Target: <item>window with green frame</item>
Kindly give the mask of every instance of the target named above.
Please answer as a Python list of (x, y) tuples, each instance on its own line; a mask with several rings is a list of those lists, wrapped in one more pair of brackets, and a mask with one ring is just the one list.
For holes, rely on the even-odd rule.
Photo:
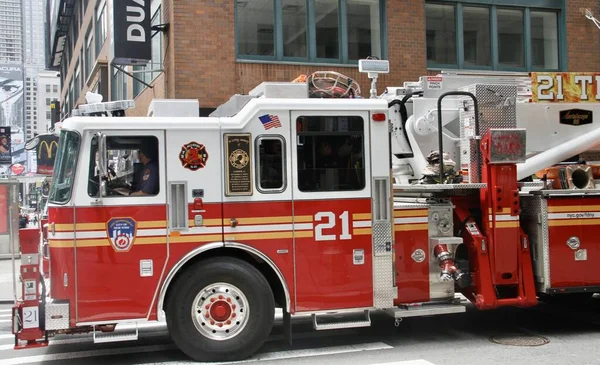
[(355, 63), (359, 59), (371, 56), (385, 58), (385, 0), (236, 0), (236, 53), (238, 59), (304, 62)]
[[(152, 35), (151, 45), (152, 49), (152, 57), (149, 63), (144, 66), (133, 66), (133, 71), (142, 71), (140, 72), (135, 72), (136, 77), (144, 81), (145, 83), (150, 84), (160, 75), (162, 67), (162, 32), (153, 32)], [(151, 18), (151, 26), (160, 25), (162, 20), (161, 15), (161, 8), (159, 5)], [(133, 82), (133, 86), (134, 98), (138, 96), (147, 86), (134, 79)]]
[(535, 71), (539, 70), (558, 71), (565, 68), (564, 6), (562, 0), (533, 0), (528, 2), (528, 7), (522, 6), (523, 1), (515, 0), (465, 0), (461, 1), (439, 0), (426, 2), (426, 26), (427, 62), (428, 68), (436, 69), (447, 68), (514, 71)]

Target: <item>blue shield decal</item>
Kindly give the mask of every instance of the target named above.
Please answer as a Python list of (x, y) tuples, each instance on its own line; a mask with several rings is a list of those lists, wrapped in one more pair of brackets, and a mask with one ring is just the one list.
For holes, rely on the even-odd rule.
[(136, 221), (131, 218), (113, 218), (107, 222), (107, 230), (109, 241), (116, 252), (125, 252), (129, 251), (135, 239), (137, 226)]

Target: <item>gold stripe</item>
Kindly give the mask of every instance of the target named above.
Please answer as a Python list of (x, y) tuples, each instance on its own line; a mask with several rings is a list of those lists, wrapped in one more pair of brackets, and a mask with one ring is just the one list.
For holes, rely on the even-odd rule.
[[(496, 215), (500, 214), (504, 214), (511, 213), (511, 208), (502, 208), (502, 210), (498, 211), (496, 211)], [(488, 208), (488, 214), (492, 214), (492, 209), (490, 208)]]
[(72, 231), (73, 229), (73, 224), (55, 224), (55, 229), (57, 232), (66, 231)]
[(53, 248), (74, 248), (74, 241), (70, 240), (49, 240), (49, 246)]
[[(496, 228), (514, 228), (519, 227), (519, 222), (517, 221), (496, 221)], [(492, 228), (492, 222), (490, 222), (489, 225), (490, 228)]]
[[(202, 226), (222, 226), (223, 224), (223, 220), (219, 218), (216, 218), (212, 219), (204, 219), (203, 222)], [(187, 221), (190, 227), (196, 227), (195, 221), (192, 219)]]
[[(313, 238), (313, 232), (305, 230), (294, 232), (290, 231), (278, 232), (248, 233), (229, 234), (226, 236), (228, 240), (253, 240), (276, 239), (309, 238)], [(196, 243), (221, 241), (223, 237), (219, 234), (205, 234), (203, 235), (187, 235), (175, 237), (169, 237), (169, 242), (174, 244), (181, 243)], [(77, 247), (103, 247), (110, 246), (109, 239), (87, 239), (77, 241)], [(166, 244), (166, 237), (137, 237), (132, 245)], [(50, 240), (50, 246), (54, 248), (73, 248), (75, 243), (71, 240)], [(370, 228), (367, 227), (368, 233), (357, 233), (360, 234), (370, 234)]]
[(395, 232), (402, 231), (415, 231), (428, 230), (428, 223), (422, 223), (420, 224), (399, 224), (395, 225), (394, 230)]
[[(106, 223), (77, 223), (76, 225), (70, 224), (56, 224), (55, 228), (57, 232), (72, 232), (76, 226), (78, 231), (102, 230), (106, 230)], [(153, 228), (166, 228), (166, 221), (137, 221), (138, 228), (142, 229)]]
[(370, 228), (356, 228), (354, 229), (353, 230), (353, 235), (371, 235), (372, 233), (372, 229)]
[(164, 220), (162, 221), (142, 221), (138, 222), (138, 228), (166, 228), (167, 224), (168, 223)]
[(582, 226), (596, 225), (600, 224), (600, 219), (562, 219), (560, 220), (549, 220), (548, 224), (550, 227), (563, 226), (573, 226), (584, 225)]
[[(109, 246), (111, 245), (107, 238), (103, 239), (96, 239), (78, 240), (77, 243), (77, 247), (92, 247)], [(134, 244), (136, 243), (135, 241)]]
[(286, 232), (275, 232), (253, 233), (248, 233), (228, 234), (224, 235), (226, 240), (235, 240), (239, 241), (248, 240), (273, 239), (290, 239), (294, 237), (299, 238), (305, 238), (314, 236), (312, 231), (302, 231), (296, 232), (288, 231)]
[[(77, 223), (76, 228), (77, 226), (77, 230), (105, 230), (106, 228), (106, 224), (104, 223)], [(74, 229), (74, 225), (72, 224), (55, 224), (55, 230), (58, 232), (72, 232)]]
[(312, 223), (313, 221), (313, 216), (296, 216), (294, 219), (294, 223)]
[[(239, 224), (245, 224), (249, 225), (254, 224), (274, 224), (291, 223), (295, 223), (312, 222), (312, 216), (294, 216), (296, 217), (288, 216), (276, 216), (274, 217), (267, 217), (237, 218)], [(229, 219), (225, 220), (229, 222)]]
[(371, 220), (372, 216), (371, 213), (355, 213), (357, 214), (353, 214), (353, 220)]
[(218, 234), (208, 234), (206, 235), (184, 235), (177, 237), (170, 237), (169, 240), (170, 243), (188, 243), (201, 242), (222, 241), (222, 235)]
[(134, 240), (133, 245), (137, 245), (156, 244), (166, 244), (166, 239), (165, 235), (160, 237), (139, 237)]
[[(301, 223), (312, 222), (313, 219), (312, 216), (298, 216), (294, 217), (290, 216), (275, 216), (273, 217), (259, 217), (237, 218), (238, 224), (244, 225), (261, 224), (273, 224), (296, 223)], [(203, 222), (203, 226), (222, 226), (230, 224), (231, 218), (227, 218), (225, 219), (205, 219)], [(189, 220), (189, 226), (195, 226), (194, 220)]]
[(548, 207), (548, 212), (552, 213), (569, 212), (591, 212), (600, 211), (600, 205), (591, 205), (589, 206), (579, 205), (577, 206), (552, 206)]
[(398, 210), (394, 211), (394, 217), (421, 217), (428, 216), (428, 210), (424, 209), (425, 210), (416, 210), (412, 209), (408, 210)]
[(294, 237), (297, 238), (312, 238), (313, 236), (313, 231), (298, 231), (294, 233)]

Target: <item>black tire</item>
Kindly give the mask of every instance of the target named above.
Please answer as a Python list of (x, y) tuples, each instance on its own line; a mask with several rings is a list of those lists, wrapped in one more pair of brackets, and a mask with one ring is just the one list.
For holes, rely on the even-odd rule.
[[(274, 297), (269, 285), (265, 278), (255, 267), (244, 261), (233, 258), (211, 258), (205, 261), (201, 261), (185, 270), (172, 285), (167, 302), (166, 319), (171, 338), (181, 351), (196, 361), (229, 361), (246, 359), (257, 351), (263, 344), (271, 332), (274, 320)], [(228, 284), (234, 293), (237, 288), (243, 294), (237, 298), (244, 297), (247, 302), (245, 325), (237, 327), (238, 332), (234, 337), (222, 339), (209, 338), (211, 332), (209, 327), (204, 325), (204, 315), (214, 313), (208, 310), (201, 314), (199, 319), (195, 320), (192, 314), (192, 307), (203, 308), (195, 305), (196, 299), (203, 303), (210, 303), (205, 295), (200, 295), (200, 291), (207, 293), (204, 289), (216, 283)], [(224, 330), (219, 329), (220, 333), (225, 336)], [(200, 332), (208, 329), (209, 334)], [(244, 307), (238, 304), (238, 308)], [(242, 317), (240, 312), (238, 319)], [(200, 330), (195, 326), (201, 326)]]

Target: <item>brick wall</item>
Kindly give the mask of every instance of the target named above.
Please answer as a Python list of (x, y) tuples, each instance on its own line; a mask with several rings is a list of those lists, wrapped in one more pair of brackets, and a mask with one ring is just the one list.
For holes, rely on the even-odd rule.
[(147, 116), (148, 107), (153, 99), (162, 99), (167, 98), (166, 93), (165, 73), (161, 73), (151, 84), (152, 88), (147, 87), (134, 99), (136, 107), (131, 109), (126, 112), (127, 116)]
[[(209, 0), (205, 1), (185, 0), (167, 0), (168, 4), (172, 7), (172, 11), (165, 11), (165, 15), (170, 14), (172, 27), (170, 34), (174, 34), (170, 41), (175, 60), (166, 62), (165, 70), (174, 74), (174, 84), (169, 84), (171, 77), (167, 81), (167, 96), (179, 98), (198, 98), (202, 107), (215, 107), (227, 100), (234, 93), (246, 93), (263, 81), (291, 81), (300, 74), (307, 74), (319, 70), (336, 71), (359, 81), (363, 95), (368, 97), (370, 84), (365, 74), (358, 74), (358, 66), (342, 67), (311, 65), (291, 65), (287, 64), (235, 62), (235, 30), (232, 25), (234, 17), (234, 2), (229, 0)], [(381, 77), (378, 91), (382, 92), (384, 86), (397, 85), (404, 81), (415, 80), (426, 72), (424, 18), (414, 15), (424, 14), (424, 6), (422, 1), (405, 1), (389, 0), (388, 5), (388, 49), (392, 73)]]
[[(229, 0), (163, 0), (163, 21), (170, 24), (170, 29), (163, 42), (165, 76), (156, 88), (165, 88), (158, 94), (168, 98), (187, 98), (198, 99), (202, 108), (213, 108), (224, 102), (234, 93), (246, 93), (263, 81), (291, 81), (300, 74), (307, 74), (319, 70), (337, 71), (359, 81), (363, 96), (368, 97), (370, 85), (366, 75), (359, 74), (356, 66), (267, 63), (236, 61), (235, 53), (234, 2)], [(406, 81), (416, 81), (419, 76), (437, 73), (426, 69), (425, 15), (424, 1), (387, 0), (387, 50), (392, 72), (379, 78), (378, 93), (386, 86), (397, 86)], [(580, 8), (590, 8), (596, 14), (600, 14), (600, 7), (597, 0), (567, 0), (567, 53), (568, 71), (600, 71), (600, 31), (580, 13)], [(136, 104), (140, 110), (131, 112), (136, 115), (145, 115), (149, 100), (145, 94), (136, 99)]]
[(598, 0), (567, 0), (566, 20), (567, 24), (567, 53), (568, 71), (572, 72), (583, 71), (600, 71), (600, 30), (590, 20), (586, 19), (584, 14), (579, 10), (589, 8), (597, 18), (600, 16), (600, 6)]
[(170, 41), (174, 54), (173, 70), (175, 74), (174, 97), (179, 98), (198, 98), (202, 107), (214, 107), (229, 98), (236, 88), (235, 39), (233, 22), (234, 16), (234, 1), (228, 0), (172, 0), (172, 14), (175, 19), (174, 36)]

